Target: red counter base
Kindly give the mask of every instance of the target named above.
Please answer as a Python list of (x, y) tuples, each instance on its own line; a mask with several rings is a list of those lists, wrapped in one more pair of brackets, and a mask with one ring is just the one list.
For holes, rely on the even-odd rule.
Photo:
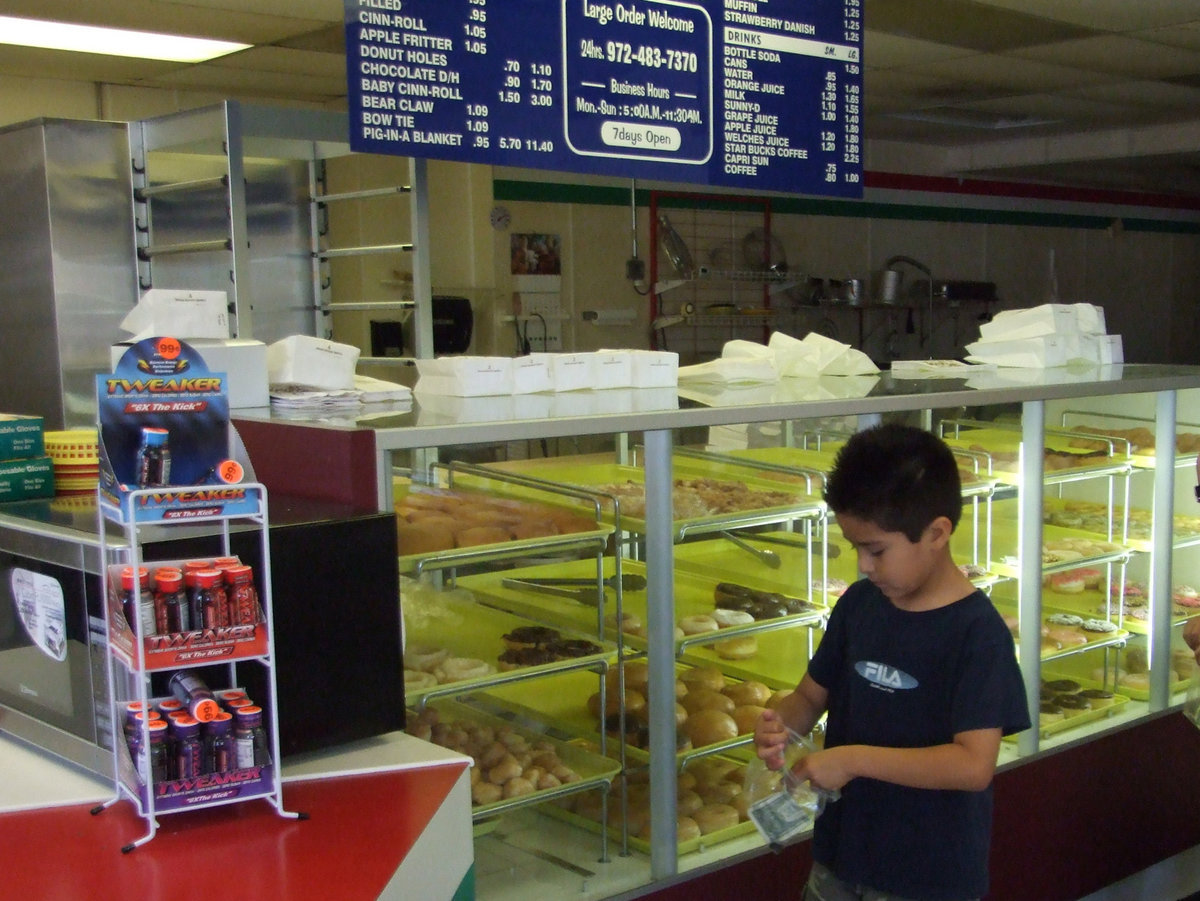
[[(144, 899), (148, 901), (210, 901), (214, 898), (278, 898), (293, 901), (353, 901), (379, 898), (404, 868), (405, 861), (463, 772), (463, 766), (446, 766), (289, 783), (284, 788), (285, 808), (309, 814), (308, 821), (281, 818), (265, 800), (160, 816), (158, 833), (151, 842), (125, 855), (120, 847), (144, 834), (146, 827), (127, 800), (93, 816), (89, 804), (0, 815), (0, 845), (3, 849), (3, 896), (12, 899)], [(471, 868), (445, 901), (469, 901), (474, 897)], [(470, 843), (469, 817), (464, 810), (465, 842)]]
[[(990, 901), (1075, 901), (1200, 843), (1200, 732), (1179, 714), (1170, 714), (1011, 769), (996, 776)], [(652, 901), (715, 901), (746, 896), (746, 885), (755, 886), (750, 897), (786, 901), (799, 901), (811, 862), (810, 843), (804, 842), (775, 855), (767, 854), (645, 896)]]

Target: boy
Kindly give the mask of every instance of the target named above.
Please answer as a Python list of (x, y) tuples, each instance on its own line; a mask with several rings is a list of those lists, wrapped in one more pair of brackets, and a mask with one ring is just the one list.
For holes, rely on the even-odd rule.
[(985, 594), (977, 590), (952, 561), (949, 542), (962, 510), (961, 488), (956, 461), (946, 444), (925, 430), (886, 424), (856, 434), (841, 448), (824, 494), (845, 538), (856, 548), (862, 579), (845, 592), (834, 607), (824, 636), (796, 690), (774, 710), (763, 712), (754, 731), (758, 754), (770, 767), (781, 767), (788, 729), (807, 735), (825, 709), (829, 711), (824, 747), (796, 764), (795, 773), (820, 788), (842, 791), (816, 821), (812, 848), (814, 865), (804, 896), (809, 901), (860, 899), (951, 901), (980, 898), (986, 893), (991, 822), (991, 785), (1001, 737), (1030, 727), (1029, 712), (1011, 634)]

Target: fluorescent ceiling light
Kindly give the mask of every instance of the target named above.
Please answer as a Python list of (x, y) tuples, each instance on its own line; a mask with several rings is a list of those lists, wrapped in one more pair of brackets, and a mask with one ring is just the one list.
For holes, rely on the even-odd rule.
[(193, 63), (206, 61), (248, 48), (253, 45), (166, 34), (81, 25), (5, 16), (0, 16), (0, 44), (4, 44), (146, 59)]

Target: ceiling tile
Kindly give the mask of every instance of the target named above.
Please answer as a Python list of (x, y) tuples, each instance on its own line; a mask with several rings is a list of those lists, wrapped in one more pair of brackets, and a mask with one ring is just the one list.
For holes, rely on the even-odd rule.
[(866, 0), (864, 7), (864, 26), (877, 31), (981, 51), (996, 51), (1082, 37), (1093, 33), (1090, 29), (966, 0)]
[(1078, 0), (976, 0), (980, 4), (1106, 31), (1126, 32), (1162, 26), (1169, 26), (1200, 19), (1200, 0), (1087, 0), (1083, 3)]
[(1124, 36), (1108, 35), (1014, 50), (1013, 55), (1026, 59), (1057, 63), (1137, 78), (1163, 78), (1200, 72), (1200, 53), (1154, 44)]
[(1150, 81), (1127, 81), (1122, 83), (1084, 87), (1069, 92), (1070, 96), (1118, 105), (1134, 113), (1142, 112), (1148, 115), (1167, 113), (1191, 115), (1200, 109), (1200, 88)]
[(198, 88), (204, 90), (224, 90), (268, 96), (320, 97), (324, 98), (335, 97), (345, 94), (346, 82), (344, 74), (340, 77), (301, 75), (295, 73), (251, 71), (200, 63), (150, 80), (147, 86), (169, 88)]
[(344, 20), (345, 12), (342, 0), (151, 0), (161, 7), (193, 7), (204, 11), (205, 15), (211, 15), (212, 9), (226, 12), (245, 13), (249, 12), (279, 18), (298, 18), (340, 23)]
[(182, 64), (175, 62), (159, 61), (21, 47), (1, 46), (0, 51), (0, 73), (24, 77), (46, 77), (62, 80), (90, 82), (107, 82), (129, 84), (178, 69)]
[(211, 65), (227, 68), (274, 73), (290, 73), (328, 78), (340, 78), (343, 83), (343, 94), (346, 89), (346, 69), (344, 56), (272, 46), (254, 48), (210, 61)]

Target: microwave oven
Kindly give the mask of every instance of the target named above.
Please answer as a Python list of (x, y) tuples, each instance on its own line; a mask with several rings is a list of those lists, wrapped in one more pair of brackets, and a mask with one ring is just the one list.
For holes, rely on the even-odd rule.
[[(271, 498), (269, 540), (274, 635), (273, 646), (281, 756), (285, 757), (403, 729), (405, 720), (395, 516), (302, 499)], [(63, 511), (64, 500), (19, 502), (0, 506), (0, 730), (107, 777), (112, 773), (111, 734), (101, 579), (101, 549), (94, 506), (75, 499), (77, 510)], [(146, 530), (140, 555), (144, 561), (223, 555), (222, 537), (209, 529), (190, 527)], [(232, 530), (229, 551), (262, 573), (260, 536), (256, 530)], [(253, 660), (236, 664), (235, 679), (254, 697), (267, 697), (267, 668)], [(227, 665), (195, 669), (214, 689), (230, 687)], [(128, 560), (128, 548), (115, 542), (110, 528), (109, 563)], [(151, 694), (166, 694), (169, 672), (152, 674)], [(123, 668), (114, 663), (113, 678), (122, 678)]]

